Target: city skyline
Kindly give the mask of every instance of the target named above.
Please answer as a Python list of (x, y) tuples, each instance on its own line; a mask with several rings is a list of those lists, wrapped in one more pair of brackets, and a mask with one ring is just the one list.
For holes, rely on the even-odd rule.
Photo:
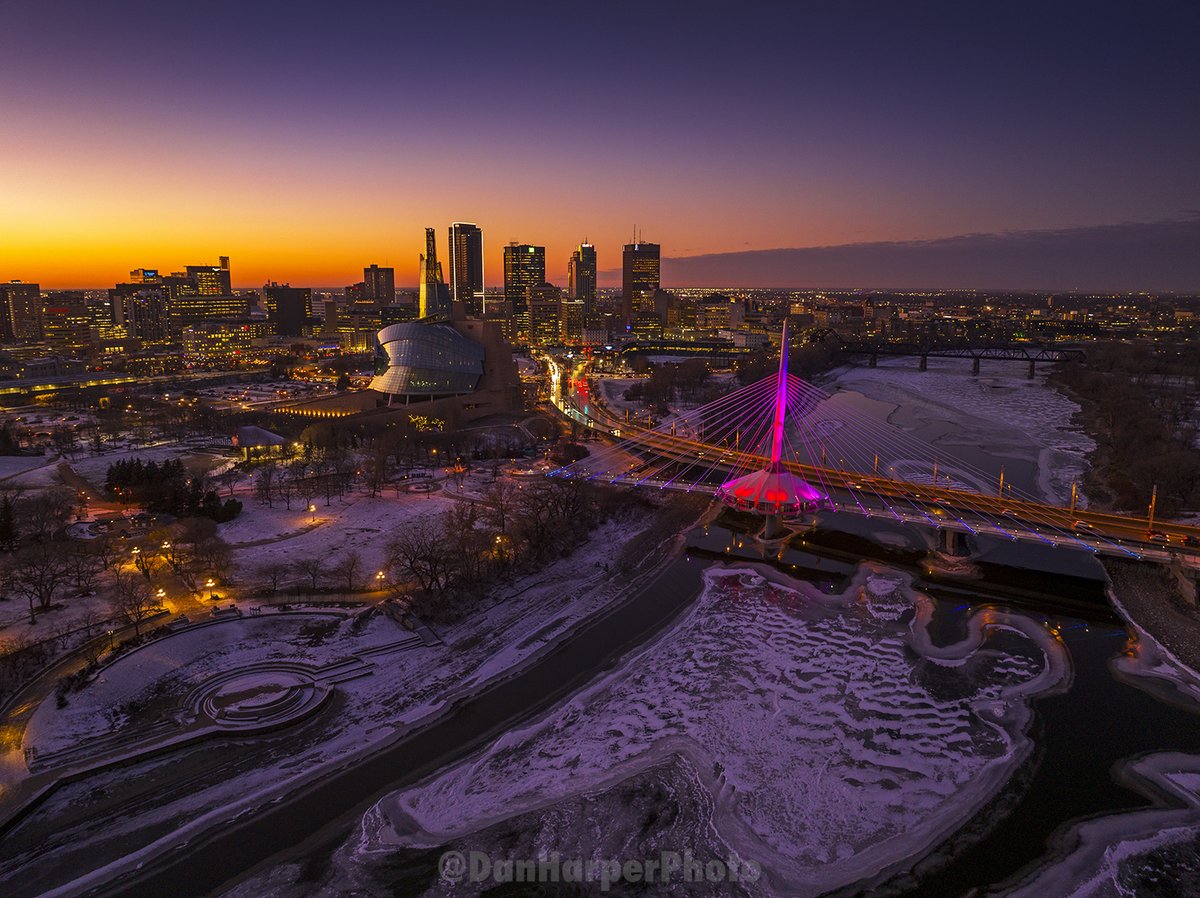
[[(1170, 221), (1200, 207), (1200, 185), (1190, 173), (1200, 145), (1195, 109), (1197, 10), (1181, 5), (1147, 15), (1136, 10), (966, 9), (951, 5), (870, 12), (762, 7), (753, 28), (737, 30), (664, 4), (639, 10), (636, 30), (621, 9), (593, 9), (586, 20), (595, 53), (578, 59), (566, 37), (577, 24), (569, 16), (539, 16), (535, 27), (502, 13), (479, 9), (456, 35), (457, 53), (490, 60), (486, 80), (469, 68), (445, 70), (436, 42), (416, 42), (402, 54), (361, 54), (362, 33), (446, 32), (446, 13), (367, 6), (337, 14), (301, 3), (284, 19), (267, 9), (220, 3), (202, 10), (72, 4), (72, 13), (19, 1), (0, 12), (9, 47), (0, 65), (6, 88), (0, 111), (16, 139), (0, 149), (0, 277), (36, 280), (47, 288), (97, 287), (120, 280), (132, 265), (191, 259), (208, 246), (236, 257), (241, 288), (279, 279), (320, 287), (346, 284), (368, 259), (396, 269), (397, 284), (416, 283), (418, 248), (409, 236), (427, 225), (474, 220), (488, 233), (487, 284), (501, 279), (498, 248), (515, 239), (546, 245), (548, 277), (564, 284), (569, 253), (584, 238), (598, 247), (601, 286), (616, 286), (617, 253), (636, 226), (664, 247), (664, 275), (672, 260), (755, 251), (930, 240)], [(413, 141), (409, 124), (420, 114), (423, 139)], [(44, 34), (56, 34), (55, 53), (44, 53)]]

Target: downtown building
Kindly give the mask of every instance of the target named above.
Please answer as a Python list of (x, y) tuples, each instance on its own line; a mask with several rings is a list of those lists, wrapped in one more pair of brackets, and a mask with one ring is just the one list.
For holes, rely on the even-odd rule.
[(0, 341), (30, 341), (39, 340), (43, 338), (42, 319), (42, 301), (40, 285), (16, 280), (0, 284)]
[(453, 301), (464, 303), (467, 316), (479, 318), (485, 314), (484, 297), (485, 292), (483, 242), (482, 230), (473, 223), (455, 222), (449, 226), (449, 240), (450, 294)]
[(528, 342), (529, 332), (528, 290), (535, 289), (546, 283), (545, 247), (513, 242), (504, 247), (504, 284), (506, 315), (509, 321), (508, 337), (517, 342)]
[(622, 312), (625, 325), (630, 327), (638, 315), (655, 314), (655, 295), (660, 286), (660, 245), (651, 243), (632, 243), (624, 246), (622, 269)]
[(597, 257), (594, 245), (582, 242), (572, 254), (568, 263), (568, 287), (567, 294), (570, 300), (582, 302), (584, 315), (592, 315), (595, 310), (595, 304), (597, 284)]

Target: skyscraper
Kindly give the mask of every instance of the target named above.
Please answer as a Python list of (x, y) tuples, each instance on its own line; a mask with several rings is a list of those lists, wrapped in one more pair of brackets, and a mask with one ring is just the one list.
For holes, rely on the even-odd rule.
[(651, 243), (632, 243), (624, 246), (623, 255), (623, 316), (628, 326), (638, 312), (654, 312), (654, 295), (660, 284), (660, 245)]
[(543, 283), (536, 286), (530, 286), (526, 292), (526, 305), (528, 312), (528, 323), (527, 341), (530, 345), (539, 346), (553, 345), (561, 343), (561, 292), (559, 288), (547, 283)]
[(595, 300), (597, 276), (597, 263), (595, 246), (584, 242), (573, 252), (568, 264), (568, 295), (571, 299), (584, 302), (584, 314), (592, 314)]
[(450, 276), (450, 290), (453, 300), (464, 302), (468, 316), (481, 317), (483, 313), (484, 279), (483, 242), (481, 229), (472, 223), (454, 222), (449, 227)]
[(10, 282), (0, 284), (0, 338), (8, 340), (37, 340), (43, 337), (41, 311), (42, 303), (40, 285), (15, 280)]
[(363, 289), (363, 299), (372, 300), (381, 305), (389, 305), (395, 302), (395, 282), (394, 269), (390, 267), (381, 267), (372, 263), (369, 267), (364, 268)]
[(186, 266), (187, 276), (193, 280), (199, 295), (228, 295), (232, 294), (230, 271), (227, 266), (229, 257), (222, 257), (224, 265)]
[(444, 279), (441, 266), (437, 260), (435, 232), (433, 228), (426, 228), (426, 252), (419, 256), (419, 315), (423, 318), (433, 316), (450, 316), (450, 291)]
[(306, 325), (313, 314), (312, 303), (312, 292), (310, 288), (295, 288), (288, 285), (278, 285), (273, 283), (265, 286), (263, 291), (269, 320), (276, 325), (276, 333), (286, 336), (302, 336)]
[(529, 320), (527, 298), (528, 288), (536, 288), (545, 283), (545, 247), (513, 242), (504, 248), (504, 280), (506, 305), (514, 320), (512, 332), (524, 337), (528, 334)]

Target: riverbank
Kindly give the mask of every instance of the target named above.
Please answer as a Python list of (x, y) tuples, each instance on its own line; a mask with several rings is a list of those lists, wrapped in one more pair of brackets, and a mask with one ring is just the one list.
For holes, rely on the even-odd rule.
[(1173, 656), (1179, 663), (1200, 677), (1200, 609), (1185, 599), (1173, 577), (1162, 566), (1106, 559), (1102, 562), (1109, 575), (1118, 610), (1133, 624), (1147, 633)]

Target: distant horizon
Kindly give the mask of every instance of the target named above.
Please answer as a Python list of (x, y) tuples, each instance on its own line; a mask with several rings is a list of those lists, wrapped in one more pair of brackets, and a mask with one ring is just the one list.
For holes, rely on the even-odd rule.
[[(1155, 293), (1200, 294), (1200, 212), (1189, 212), (1177, 218), (1073, 228), (978, 233), (917, 240), (855, 242), (662, 257), (663, 289), (720, 289), (876, 291), (1039, 292), (1121, 294)], [(279, 271), (260, 279), (236, 279), (234, 290), (258, 290), (271, 281), (322, 291), (344, 290), (358, 271), (374, 263), (367, 261), (351, 271), (346, 283), (310, 283)], [(63, 285), (34, 276), (0, 272), (0, 281), (21, 280), (48, 290), (103, 290), (127, 281), (121, 274), (109, 283)], [(620, 288), (621, 268), (603, 267), (598, 273), (601, 289)], [(165, 273), (212, 262), (194, 259), (157, 268)], [(502, 289), (502, 278), (488, 279), (489, 289)], [(566, 277), (549, 276), (547, 282), (563, 286)], [(237, 257), (231, 254), (230, 271), (237, 277)], [(417, 290), (416, 282), (397, 286), (397, 290)], [(597, 245), (599, 259), (607, 258), (601, 245)], [(127, 274), (134, 267), (115, 266)], [(250, 270), (264, 270), (260, 262)]]

